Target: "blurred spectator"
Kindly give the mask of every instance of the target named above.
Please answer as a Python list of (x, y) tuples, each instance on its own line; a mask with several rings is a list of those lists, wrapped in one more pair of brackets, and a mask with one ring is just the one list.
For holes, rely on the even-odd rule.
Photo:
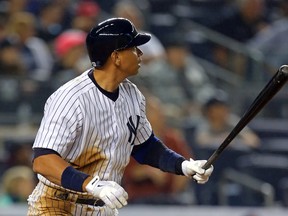
[[(186, 134), (186, 136), (190, 136), (189, 144), (193, 150), (196, 158), (209, 158), (220, 145), (236, 125), (239, 119), (239, 117), (232, 112), (229, 105), (228, 95), (223, 90), (215, 90), (215, 94), (204, 103), (202, 108), (203, 114), (201, 118), (194, 122), (194, 126), (192, 134)], [(223, 154), (221, 158), (215, 163), (215, 170), (217, 171), (210, 179), (206, 187), (195, 186), (195, 191), (198, 203), (201, 205), (215, 205), (219, 204), (219, 197), (216, 196), (219, 192), (218, 185), (223, 176), (223, 172), (228, 168), (233, 169), (237, 169), (237, 160), (240, 156), (245, 155), (251, 152), (251, 150), (258, 149), (260, 146), (260, 140), (256, 134), (249, 128), (245, 127), (233, 140), (226, 149), (226, 154)], [(232, 202), (240, 202), (236, 199), (240, 196), (238, 191), (228, 187), (227, 194), (231, 194), (231, 196), (235, 196), (235, 200)]]
[(153, 35), (152, 36), (151, 40), (147, 43), (141, 46), (140, 49), (143, 51), (142, 60), (143, 63), (146, 64), (154, 60), (156, 60), (165, 56), (165, 51), (163, 46), (160, 40), (152, 33), (148, 31), (147, 30), (146, 21), (143, 12), (135, 5), (133, 1), (122, 0), (115, 4), (113, 11), (114, 16), (126, 18), (132, 21), (137, 29), (138, 31), (144, 30), (149, 33)]
[(6, 206), (15, 204), (26, 203), (27, 201), (28, 196), (30, 195), (34, 188), (36, 183), (34, 174), (31, 168), (26, 166), (16, 166), (10, 168), (3, 173), (1, 181), (2, 179), (2, 185), (0, 199), (0, 206)]
[[(173, 175), (163, 172), (159, 172), (154, 168), (146, 166), (142, 166), (136, 162), (132, 157), (126, 169), (123, 179), (123, 185), (129, 195), (129, 203), (162, 204), (191, 204), (193, 201), (193, 193), (189, 189), (189, 180), (188, 180), (182, 176)], [(180, 130), (169, 127), (166, 121), (165, 114), (163, 113), (160, 101), (149, 93), (145, 93), (146, 101), (146, 109), (147, 117), (152, 125), (155, 135), (164, 140), (167, 146), (176, 151), (177, 151), (187, 158), (192, 157), (192, 151), (187, 144)], [(188, 197), (185, 196), (186, 193), (189, 193)]]
[(76, 5), (74, 13), (74, 16), (72, 20), (71, 26), (72, 28), (81, 30), (88, 33), (91, 29), (93, 27), (99, 22), (102, 20), (103, 13), (104, 13), (96, 1), (88, 0), (86, 1), (80, 0)]
[(15, 13), (21, 12), (26, 10), (27, 8), (27, 6), (30, 0), (4, 0), (6, 8), (5, 8), (8, 14), (8, 16), (10, 16), (14, 14)]
[(86, 32), (80, 30), (70, 29), (62, 33), (55, 39), (54, 44), (54, 50), (56, 59), (56, 63), (53, 70), (53, 82), (54, 88), (57, 88), (61, 85), (70, 80), (89, 68), (91, 65), (88, 57), (86, 53), (85, 48)]
[(262, 52), (264, 56), (266, 65), (267, 72), (268, 72), (267, 76), (268, 80), (273, 72), (273, 75), (277, 69), (283, 64), (287, 64), (288, 60), (288, 36), (287, 38), (288, 32), (288, 0), (280, 0), (279, 2), (280, 18), (271, 23), (268, 27), (259, 32), (248, 42), (249, 47), (255, 48)]
[(245, 42), (254, 36), (258, 32), (262, 29), (267, 26), (267, 22), (265, 19), (265, 0), (235, 0), (235, 8), (231, 7), (227, 8), (226, 14), (222, 15), (222, 17), (211, 27), (215, 30), (227, 36), (240, 42)]
[[(243, 43), (247, 42), (250, 39), (262, 29), (269, 24), (265, 18), (265, 0), (238, 0), (234, 2), (234, 7), (228, 7), (226, 11), (222, 16), (211, 28), (216, 31), (238, 42)], [(244, 56), (240, 53), (233, 53), (228, 51), (230, 50), (226, 47), (218, 45), (213, 45), (213, 61), (217, 64), (226, 69), (232, 70), (234, 72), (238, 74), (245, 79), (251, 79), (251, 75), (249, 69), (249, 60)]]
[(40, 7), (39, 11), (37, 15), (37, 23), (36, 28), (38, 37), (42, 38), (43, 40), (49, 44), (51, 44), (54, 39), (60, 34), (68, 28), (70, 28), (71, 16), (70, 14), (72, 9), (71, 8), (71, 0), (55, 0), (51, 1), (47, 0), (49, 1), (43, 1)]
[(33, 139), (25, 139), (21, 138), (23, 139), (9, 139), (4, 141), (6, 157), (5, 162), (6, 160), (6, 168), (10, 168), (14, 166), (23, 166), (32, 167), (32, 153), (31, 146), (32, 148)]
[[(5, 39), (6, 35), (6, 26), (8, 19), (7, 13), (4, 11), (0, 11), (0, 41), (4, 39)], [(0, 3), (0, 7), (2, 6)]]
[(35, 26), (36, 22), (34, 15), (30, 13), (26, 12), (19, 12), (12, 14), (7, 25), (8, 33), (8, 38), (17, 42), (17, 44), (20, 50), (21, 58), (24, 63), (27, 77), (33, 80), (44, 81), (48, 80), (50, 77), (51, 71), (53, 64), (53, 58), (50, 51), (48, 47), (45, 43), (41, 38), (35, 36)]
[[(225, 92), (218, 90), (214, 96), (207, 100), (207, 101), (203, 106), (203, 117), (202, 121), (198, 122), (196, 126), (195, 135), (195, 139), (196, 145), (199, 145), (199, 147), (216, 148), (221, 144), (238, 122), (239, 118), (231, 112), (228, 102), (228, 96)], [(260, 140), (256, 134), (252, 130), (247, 127), (245, 127), (235, 138), (229, 146), (229, 147), (237, 149), (258, 148), (260, 144)]]
[(139, 82), (140, 85), (144, 85), (160, 99), (164, 105), (164, 109), (163, 112), (166, 112), (172, 123), (179, 123), (187, 117), (192, 117), (199, 114), (200, 105), (204, 99), (208, 97), (214, 92), (214, 87), (204, 69), (198, 62), (189, 49), (184, 39), (183, 35), (171, 34), (170, 37), (163, 41), (166, 51), (166, 58), (153, 62), (139, 74), (139, 80), (136, 79), (135, 82)]
[(17, 43), (16, 44), (15, 41), (7, 39), (0, 40), (0, 75), (11, 76), (24, 76), (25, 74), (25, 68), (24, 63), (23, 63), (21, 58), (20, 51), (18, 48)]

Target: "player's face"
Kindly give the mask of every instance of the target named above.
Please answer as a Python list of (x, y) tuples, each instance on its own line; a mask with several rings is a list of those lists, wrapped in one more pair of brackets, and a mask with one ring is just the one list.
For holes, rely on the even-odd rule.
[(141, 57), (143, 54), (141, 50), (137, 47), (133, 47), (120, 51), (120, 55), (121, 61), (120, 70), (128, 76), (126, 77), (131, 76), (137, 74), (138, 70), (141, 66), (141, 61), (142, 61)]

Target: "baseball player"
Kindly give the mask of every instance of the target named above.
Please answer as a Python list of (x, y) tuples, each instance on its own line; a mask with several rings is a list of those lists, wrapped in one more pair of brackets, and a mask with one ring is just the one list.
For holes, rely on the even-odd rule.
[(102, 22), (91, 30), (87, 35), (86, 42), (88, 53), (93, 67), (62, 86), (49, 97), (45, 105), (43, 118), (33, 146), (34, 153), (33, 160), (33, 170), (38, 174), (39, 182), (33, 192), (28, 199), (28, 215), (85, 215), (110, 216), (119, 214), (117, 209), (127, 205), (128, 193), (120, 186), (122, 175), (131, 155), (140, 163), (149, 165), (160, 169), (164, 171), (186, 176), (193, 179), (202, 185), (207, 182), (213, 170), (212, 166), (206, 170), (201, 168), (206, 160), (186, 160), (180, 155), (167, 148), (154, 134), (145, 114), (145, 99), (136, 86), (127, 79), (127, 77), (137, 74), (141, 61), (142, 51), (137, 47), (150, 41), (150, 34), (138, 33), (134, 26), (129, 20), (122, 18), (112, 18)]

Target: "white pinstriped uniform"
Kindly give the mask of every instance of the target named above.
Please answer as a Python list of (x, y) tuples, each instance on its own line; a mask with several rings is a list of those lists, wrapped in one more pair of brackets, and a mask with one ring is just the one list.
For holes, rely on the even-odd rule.
[[(65, 84), (49, 97), (45, 105), (44, 115), (34, 143), (33, 147), (53, 149), (75, 168), (81, 171), (94, 176), (97, 175), (103, 180), (111, 180), (120, 184), (124, 170), (129, 161), (133, 146), (142, 143), (148, 139), (152, 132), (151, 126), (146, 117), (145, 112), (145, 98), (133, 83), (126, 79), (119, 85), (119, 95), (116, 101), (114, 101), (101, 92), (88, 76), (89, 69), (86, 72)], [(45, 198), (45, 187), (52, 188), (58, 188), (62, 191), (68, 191), (47, 180), (44, 176), (38, 175), (39, 183), (28, 200), (30, 206), (43, 206), (43, 195)], [(94, 214), (90, 212), (84, 211), (78, 214), (72, 213), (78, 208), (86, 208), (85, 205), (76, 204), (68, 210), (74, 215), (113, 215), (102, 210), (108, 207), (89, 207), (95, 210)], [(91, 198), (85, 193), (77, 193), (76, 196), (87, 197)]]

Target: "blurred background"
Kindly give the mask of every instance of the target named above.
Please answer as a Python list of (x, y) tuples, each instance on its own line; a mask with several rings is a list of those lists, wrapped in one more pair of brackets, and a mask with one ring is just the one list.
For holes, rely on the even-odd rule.
[[(144, 52), (142, 64), (138, 75), (130, 78), (141, 89), (147, 100), (147, 114), (156, 134), (170, 147), (188, 158), (207, 159), (221, 143), (280, 66), (288, 63), (288, 0), (100, 0), (0, 0), (0, 201), (1, 215), (25, 215), (27, 198), (35, 186), (37, 179), (31, 169), (32, 145), (43, 114), (43, 107), (49, 95), (67, 81), (75, 77), (91, 67), (85, 48), (85, 37), (90, 28), (105, 19), (112, 17), (124, 17), (130, 19), (140, 31), (152, 33), (152, 40), (139, 48)], [(288, 203), (288, 87), (284, 86), (280, 91), (234, 140), (214, 165), (214, 172), (209, 182), (204, 185), (197, 185), (183, 177), (160, 172), (145, 166), (139, 166), (132, 159), (123, 178), (123, 185), (128, 192), (130, 205), (123, 213), (127, 215), (149, 210), (151, 215), (167, 214), (183, 210), (183, 216), (193, 212), (199, 215), (267, 215), (265, 214), (283, 215)], [(243, 211), (243, 208), (261, 209), (258, 211)], [(262, 208), (272, 208), (272, 211), (261, 211)]]

